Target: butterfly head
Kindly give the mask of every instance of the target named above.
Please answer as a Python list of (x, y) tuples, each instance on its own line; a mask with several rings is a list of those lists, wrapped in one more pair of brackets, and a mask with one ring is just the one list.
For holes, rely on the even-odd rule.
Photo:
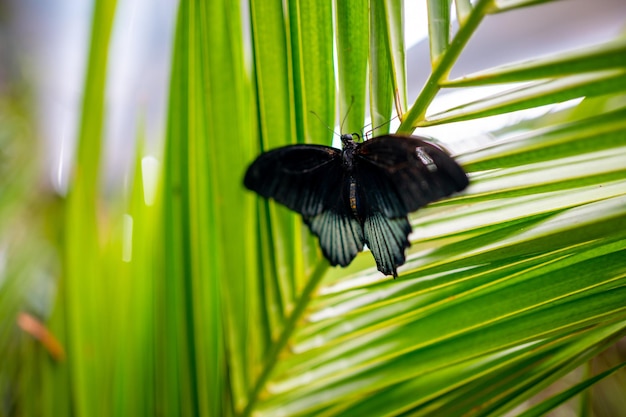
[(360, 136), (356, 133), (351, 133), (353, 134), (345, 134), (341, 135), (341, 139), (344, 149), (350, 147), (354, 147), (355, 143), (355, 140), (358, 141), (360, 140)]

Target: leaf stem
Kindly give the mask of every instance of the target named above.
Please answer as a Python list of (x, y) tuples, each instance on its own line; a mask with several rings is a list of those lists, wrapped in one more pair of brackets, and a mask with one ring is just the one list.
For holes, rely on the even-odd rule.
[(466, 21), (462, 24), (446, 50), (437, 59), (432, 62), (433, 69), (420, 94), (411, 108), (408, 112), (404, 114), (402, 122), (398, 129), (397, 133), (404, 134), (410, 134), (417, 126), (419, 122), (424, 119), (428, 107), (441, 88), (440, 83), (445, 80), (461, 52), (480, 23), (490, 6), (492, 6), (493, 0), (479, 0), (474, 7), (468, 16)]
[(264, 368), (258, 378), (249, 398), (246, 406), (241, 415), (245, 417), (250, 416), (263, 388), (267, 382), (276, 363), (279, 355), (286, 345), (296, 326), (324, 275), (329, 265), (325, 259), (319, 262), (315, 269), (311, 274), (310, 278), (302, 292), (299, 300), (284, 327), (278, 339), (272, 346), (267, 357)]

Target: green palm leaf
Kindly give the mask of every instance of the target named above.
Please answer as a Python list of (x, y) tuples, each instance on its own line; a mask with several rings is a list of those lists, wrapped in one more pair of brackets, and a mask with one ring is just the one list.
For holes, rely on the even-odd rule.
[[(76, 165), (77, 173), (67, 200), (46, 205), (52, 209), (38, 215), (42, 224), (62, 224), (47, 232), (47, 252), (37, 245), (24, 245), (13, 233), (0, 253), (17, 253), (0, 269), (0, 415), (496, 415), (526, 410), (527, 415), (541, 415), (615, 372), (623, 373), (624, 358), (583, 377), (551, 398), (536, 397), (573, 370), (587, 365), (626, 335), (626, 95), (623, 36), (598, 46), (509, 63), (455, 79), (448, 78), (459, 55), (488, 16), (548, 2), (535, 0), (428, 1), (431, 74), (414, 102), (409, 103), (402, 28), (414, 20), (403, 15), (401, 1), (180, 1), (173, 52), (168, 122), (156, 197), (145, 198), (150, 192), (142, 146), (138, 146), (132, 190), (124, 203), (103, 202), (98, 175), (108, 41), (115, 1), (97, 0)], [(398, 133), (410, 134), (417, 128), (478, 120), (533, 108), (518, 123), (486, 130), (479, 140), (450, 144), (469, 175), (472, 185), (465, 192), (410, 215), (413, 234), (398, 280), (381, 276), (370, 254), (363, 252), (347, 268), (331, 268), (298, 215), (243, 189), (242, 178), (248, 164), (262, 151), (291, 143), (331, 144), (336, 123), (346, 132), (360, 132), (370, 113), (375, 135), (388, 131), (394, 103), (400, 122)], [(22, 279), (31, 262), (59, 275), (57, 301), (37, 310), (27, 296), (42, 280)], [(496, 93), (434, 112), (437, 94), (482, 86), (501, 87)], [(6, 188), (14, 198), (0, 196), (1, 231), (11, 231), (12, 222), (3, 218), (18, 218), (28, 181), (23, 179)], [(24, 325), (24, 314), (39, 317), (46, 334)], [(537, 107), (577, 99), (551, 113), (541, 112)], [(58, 266), (49, 266), (51, 255), (37, 257), (35, 251), (62, 254)], [(459, 29), (451, 30), (451, 11), (455, 10)]]
[[(401, 282), (384, 281), (375, 270), (368, 254), (363, 254), (346, 270), (329, 270), (319, 283), (320, 269), (314, 271), (291, 312), (287, 311), (287, 325), (276, 338), (245, 413), (255, 410), (263, 414), (393, 415), (411, 410), (413, 414), (461, 415), (481, 407), (499, 413), (512, 409), (541, 381), (554, 381), (547, 375), (560, 375), (591, 357), (579, 355), (592, 346), (602, 346), (624, 333), (625, 295), (623, 288), (626, 269), (622, 258), (626, 235), (617, 225), (625, 220), (623, 154), (626, 149), (621, 110), (548, 124), (539, 132), (518, 134), (493, 145), (468, 151), (458, 159), (472, 172), (472, 185), (465, 195), (443, 202), (413, 216), (415, 237)], [(586, 80), (580, 71), (604, 69), (606, 64), (585, 64), (573, 75), (584, 80), (571, 82), (560, 73), (548, 73), (549, 66), (570, 65), (572, 57), (554, 58), (548, 63), (510, 65), (507, 71), (538, 83), (521, 91), (514, 101), (506, 95), (493, 105), (491, 97), (470, 104), (483, 110), (461, 107), (413, 123), (413, 127), (493, 115), (583, 96), (612, 93), (619, 98), (622, 64), (614, 64), (617, 52), (605, 60), (615, 70), (611, 73), (593, 73)], [(457, 54), (489, 8), (489, 2), (478, 2), (467, 17), (466, 23), (447, 44), (447, 25), (431, 27), (431, 39), (437, 39), (430, 82), (399, 128), (426, 114), (427, 105), (439, 88), (454, 85), (438, 74), (447, 74)], [(545, 367), (533, 383), (505, 378), (520, 369), (537, 367), (552, 355), (564, 355)], [(576, 61), (604, 59), (608, 55), (596, 49), (575, 53)], [(552, 89), (545, 83), (545, 76), (560, 76)], [(489, 84), (488, 77), (477, 78), (476, 85)], [(497, 82), (520, 81), (513, 76)], [(437, 21), (446, 21), (435, 11)], [(598, 91), (599, 83), (607, 87)]]

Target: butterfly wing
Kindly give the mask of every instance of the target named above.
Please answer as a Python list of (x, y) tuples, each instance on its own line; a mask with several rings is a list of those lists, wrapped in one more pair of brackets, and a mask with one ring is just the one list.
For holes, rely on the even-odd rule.
[(364, 192), (365, 205), (377, 207), (386, 217), (397, 217), (404, 216), (430, 203), (466, 188), (469, 182), (466, 174), (453, 158), (443, 150), (424, 139), (414, 136), (408, 137), (396, 135), (387, 135), (372, 139), (361, 144), (357, 150), (355, 167), (360, 187)]
[(389, 135), (367, 141), (360, 145), (356, 151), (354, 169), (359, 186), (360, 210), (364, 219), (364, 239), (370, 249), (380, 271), (385, 274), (397, 277), (397, 267), (405, 263), (405, 249), (410, 246), (408, 236), (412, 230), (407, 215), (423, 206), (463, 189), (468, 185), (468, 179), (462, 168), (443, 150), (421, 138)]
[(341, 185), (337, 180), (343, 173), (341, 151), (331, 147), (316, 145), (290, 145), (268, 151), (262, 154), (249, 166), (244, 179), (244, 185), (264, 197), (271, 198), (293, 210), (305, 216), (315, 216), (334, 205), (336, 197), (341, 191)]
[(397, 278), (397, 267), (405, 263), (405, 249), (410, 246), (408, 236), (411, 231), (411, 226), (406, 216), (402, 217), (390, 218), (385, 216), (380, 212), (374, 212), (365, 218), (364, 227), (364, 238), (377, 264), (377, 269), (386, 275), (392, 275)]
[(324, 255), (334, 267), (336, 265), (346, 266), (352, 261), (358, 252), (362, 251), (365, 242), (363, 232), (363, 228), (357, 218), (352, 213), (347, 199), (349, 195), (345, 193), (346, 177), (334, 179), (345, 186), (342, 192), (338, 193), (335, 197), (334, 204), (328, 209), (314, 216), (303, 216), (304, 220), (311, 230), (319, 239), (319, 243)]
[(317, 145), (291, 145), (272, 150), (261, 155), (248, 168), (244, 180), (244, 185), (264, 197), (272, 199), (303, 215), (303, 219), (313, 234), (317, 236), (323, 253), (332, 265), (347, 266), (364, 247), (363, 228), (357, 219), (351, 212), (346, 191), (350, 184), (343, 166), (341, 151), (334, 148)]

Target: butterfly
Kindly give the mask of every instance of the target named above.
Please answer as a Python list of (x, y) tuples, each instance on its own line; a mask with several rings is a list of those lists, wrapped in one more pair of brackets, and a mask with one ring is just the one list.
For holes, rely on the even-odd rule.
[(469, 183), (466, 173), (448, 153), (425, 138), (392, 134), (380, 136), (360, 143), (358, 134), (346, 134), (341, 136), (343, 150), (328, 146), (305, 144), (288, 145), (262, 153), (248, 168), (244, 178), (244, 186), (264, 197), (273, 199), (300, 214), (312, 233), (317, 236), (323, 254), (333, 266), (347, 266), (367, 244), (381, 273), (398, 277), (397, 268), (405, 263), (405, 249), (410, 246), (408, 236), (412, 229), (406, 215), (430, 203), (465, 189)]

